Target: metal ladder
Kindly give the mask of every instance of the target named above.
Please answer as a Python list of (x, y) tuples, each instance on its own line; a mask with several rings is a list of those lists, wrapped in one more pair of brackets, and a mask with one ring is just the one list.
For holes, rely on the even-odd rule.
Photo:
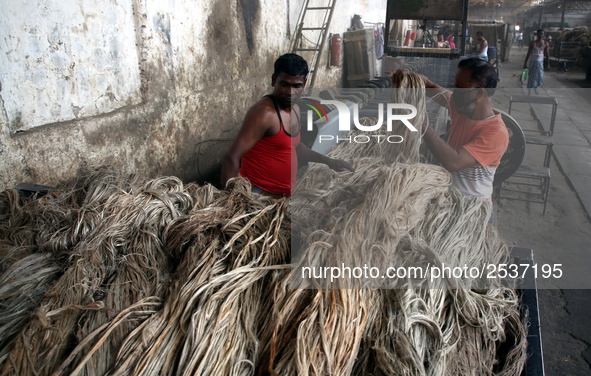
[[(320, 61), (320, 54), (325, 44), (328, 31), (334, 11), (336, 0), (328, 0), (327, 6), (310, 6), (310, 0), (305, 0), (297, 24), (296, 36), (293, 41), (290, 49), (292, 53), (312, 55), (311, 61), (309, 60), (311, 69), (308, 75), (308, 78), (305, 89), (313, 88)], [(318, 11), (325, 11), (322, 26), (304, 26), (306, 15), (309, 11), (315, 12)], [(305, 36), (305, 32), (314, 32), (319, 30), (319, 34), (316, 43), (312, 41)], [(303, 48), (303, 39), (306, 39), (312, 43), (313, 47)]]

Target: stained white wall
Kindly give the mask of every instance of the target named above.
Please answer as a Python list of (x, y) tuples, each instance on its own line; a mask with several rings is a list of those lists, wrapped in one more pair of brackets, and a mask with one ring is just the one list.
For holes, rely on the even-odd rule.
[(80, 1), (65, 0), (59, 1), (27, 0), (23, 1), (3, 1), (0, 16), (0, 48), (4, 53), (0, 54), (0, 79), (3, 85), (2, 96), (11, 132), (27, 130), (41, 125), (97, 115), (109, 112), (126, 105), (140, 103), (140, 75), (131, 2), (91, 1)]

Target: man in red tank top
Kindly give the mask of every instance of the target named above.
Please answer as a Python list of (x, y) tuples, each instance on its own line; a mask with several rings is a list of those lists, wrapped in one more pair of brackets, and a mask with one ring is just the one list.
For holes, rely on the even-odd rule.
[(221, 182), (224, 187), (229, 179), (240, 175), (249, 180), (253, 187), (253, 192), (289, 196), (296, 183), (297, 162), (298, 158), (305, 161), (323, 163), (336, 171), (353, 170), (347, 162), (330, 158), (315, 152), (300, 143), (300, 134), (299, 107), (295, 104), (300, 98), (305, 87), (308, 70), (307, 62), (300, 56), (295, 54), (285, 54), (276, 60), (272, 77), (273, 92), (260, 100), (249, 109), (239, 132), (224, 160), (221, 176)]

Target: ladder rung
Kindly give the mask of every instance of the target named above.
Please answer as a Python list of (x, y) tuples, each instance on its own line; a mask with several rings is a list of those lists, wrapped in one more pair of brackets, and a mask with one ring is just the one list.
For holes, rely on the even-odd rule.
[(310, 7), (306, 8), (306, 10), (324, 10), (331, 9), (331, 7)]
[(300, 48), (296, 49), (296, 51), (317, 51), (317, 49), (311, 48)]
[(310, 27), (306, 28), (302, 28), (301, 30), (324, 30), (327, 28), (323, 27)]

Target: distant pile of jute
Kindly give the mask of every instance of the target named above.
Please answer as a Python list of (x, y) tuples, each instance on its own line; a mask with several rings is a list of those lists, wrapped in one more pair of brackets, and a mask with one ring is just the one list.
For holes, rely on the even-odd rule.
[[(591, 45), (591, 28), (586, 26), (580, 26), (568, 31), (565, 31), (559, 34), (554, 46), (554, 56), (559, 56), (563, 55), (562, 58), (575, 58), (578, 64), (583, 65), (584, 61), (584, 55), (587, 47)], [(564, 52), (561, 52), (561, 42), (580, 42), (575, 55), (574, 56), (575, 51), (568, 51), (568, 45)], [(557, 33), (551, 33), (555, 35)]]
[[(383, 272), (387, 267), (436, 265), (465, 266), (507, 262), (508, 253), (493, 227), (486, 224), (491, 211), (487, 203), (448, 190), (450, 175), (440, 167), (419, 163), (420, 132), (411, 132), (402, 125), (394, 131), (404, 137), (404, 143), (339, 144), (330, 155), (352, 161), (356, 172), (335, 173), (322, 165), (312, 165), (303, 175), (291, 199), (274, 200), (251, 193), (249, 184), (242, 179), (231, 179), (226, 190), (184, 183), (173, 177), (148, 179), (115, 171), (108, 167), (83, 169), (78, 176), (42, 198), (22, 199), (14, 189), (0, 193), (0, 373), (8, 375), (518, 375), (524, 365), (526, 340), (516, 291), (494, 283), (483, 288), (477, 281), (448, 278), (416, 281), (409, 278), (385, 279), (340, 279), (329, 285), (320, 280), (302, 280), (297, 273), (306, 265), (375, 265)], [(414, 104), (420, 112), (412, 123), (421, 129), (425, 99), (418, 76), (410, 73), (401, 84), (410, 90), (396, 90), (394, 101)], [(361, 119), (365, 125), (375, 124), (376, 119)]]

